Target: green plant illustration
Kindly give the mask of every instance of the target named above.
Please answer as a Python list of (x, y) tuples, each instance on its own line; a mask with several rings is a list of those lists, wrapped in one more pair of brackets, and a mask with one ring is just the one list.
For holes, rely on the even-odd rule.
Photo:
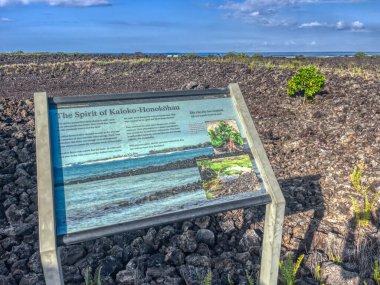
[(239, 131), (235, 129), (227, 123), (224, 121), (220, 121), (217, 127), (213, 129), (208, 131), (208, 133), (210, 137), (212, 146), (217, 148), (226, 146), (229, 152), (233, 152), (236, 148), (236, 144), (239, 145), (244, 145), (244, 141)]
[(356, 199), (352, 194), (350, 197), (354, 208), (354, 212), (356, 221), (359, 226), (367, 226), (371, 218), (371, 212), (375, 205), (378, 201), (378, 197), (380, 196), (380, 191), (375, 192), (371, 199), (368, 193), (372, 185), (364, 185), (362, 182), (364, 171), (364, 163), (359, 163), (361, 164), (355, 166), (352, 173), (351, 172), (350, 178), (351, 182), (355, 189), (357, 194), (360, 196), (360, 200)]
[(281, 277), (281, 281), (286, 285), (294, 285), (296, 282), (296, 276), (304, 257), (304, 255), (303, 254), (298, 257), (296, 263), (293, 262), (292, 257), (291, 255), (288, 255), (285, 261), (280, 260), (279, 266), (280, 268)]
[(252, 171), (253, 166), (250, 157), (247, 155), (241, 155), (239, 156), (227, 157), (223, 158), (213, 159), (201, 159), (196, 162), (201, 174), (202, 180), (202, 186), (206, 193), (206, 199), (212, 199), (221, 196), (223, 191), (223, 177), (231, 175), (240, 175), (244, 173), (248, 173)]
[(319, 73), (317, 68), (311, 65), (309, 66), (299, 68), (296, 73), (288, 82), (288, 87), (287, 91), (290, 96), (294, 95), (298, 92), (303, 92), (304, 96), (304, 100), (312, 100), (313, 96), (322, 89), (325, 84), (325, 80), (326, 80), (325, 76)]
[(94, 275), (91, 274), (91, 269), (89, 268), (86, 269), (84, 275), (85, 285), (102, 285), (101, 276), (101, 267), (98, 267), (95, 271)]

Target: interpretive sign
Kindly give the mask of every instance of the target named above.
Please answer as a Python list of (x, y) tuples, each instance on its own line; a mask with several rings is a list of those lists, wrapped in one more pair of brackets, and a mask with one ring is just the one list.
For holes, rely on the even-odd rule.
[[(55, 278), (51, 268), (55, 266), (60, 267), (56, 244), (69, 244), (108, 235), (248, 206), (269, 204), (266, 209), (276, 216), (267, 221), (269, 230), (265, 235), (271, 237), (268, 245), (276, 247), (265, 254), (265, 240), (263, 258), (271, 262), (279, 253), (279, 244), (272, 241), (278, 233), (280, 240), (283, 215), (283, 198), (261, 145), (260, 141), (237, 85), (232, 83), (228, 89), (218, 89), (68, 97), (47, 99), (46, 93), (35, 93), (36, 113), (37, 153), (41, 253), (45, 276), (52, 275), (50, 279), (46, 277), (47, 283), (62, 282), (61, 271), (58, 267)], [(261, 284), (276, 284), (263, 275), (277, 275), (277, 267), (266, 272), (262, 270)], [(44, 239), (49, 240), (44, 246)]]

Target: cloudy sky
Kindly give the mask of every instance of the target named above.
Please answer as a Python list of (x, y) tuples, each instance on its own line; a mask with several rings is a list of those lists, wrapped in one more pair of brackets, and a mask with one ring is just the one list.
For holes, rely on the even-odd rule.
[(0, 0), (0, 51), (18, 51), (111, 52), (221, 52), (234, 51), (238, 52), (335, 51), (380, 51), (380, 0), (213, 0), (209, 1), (193, 0), (123, 0)]

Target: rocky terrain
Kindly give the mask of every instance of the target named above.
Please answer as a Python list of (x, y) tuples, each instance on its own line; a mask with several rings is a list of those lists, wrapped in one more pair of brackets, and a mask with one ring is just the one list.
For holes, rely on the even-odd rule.
[[(216, 87), (224, 87), (233, 82), (239, 83), (287, 202), (282, 248), (283, 254), (305, 255), (299, 274), (299, 284), (319, 284), (315, 279), (315, 268), (320, 264), (322, 278), (326, 284), (375, 284), (371, 275), (374, 260), (380, 258), (380, 202), (374, 207), (370, 224), (366, 227), (357, 227), (349, 195), (357, 195), (349, 180), (354, 165), (360, 161), (365, 161), (366, 182), (373, 185), (371, 191), (380, 191), (380, 59), (371, 58), (363, 59), (345, 58), (323, 59), (260, 59), (250, 62), (215, 58), (203, 59), (195, 58), (177, 59), (132, 57), (106, 57), (86, 55), (36, 56), (13, 56), (0, 55), (0, 284), (44, 284), (38, 249), (38, 217), (37, 206), (33, 92), (45, 91), (52, 96)], [(256, 279), (260, 263), (264, 207), (257, 207), (204, 217), (193, 220), (99, 239), (75, 245), (61, 247), (61, 257), (66, 284), (83, 284), (85, 272), (89, 268), (93, 274), (98, 267), (104, 284), (198, 284), (211, 269), (214, 284), (229, 284), (228, 277), (236, 284), (247, 284), (246, 272)], [(301, 98), (287, 96), (286, 83), (299, 65), (304, 63), (312, 63), (320, 67), (328, 80), (323, 92), (316, 96), (315, 104), (304, 104)]]

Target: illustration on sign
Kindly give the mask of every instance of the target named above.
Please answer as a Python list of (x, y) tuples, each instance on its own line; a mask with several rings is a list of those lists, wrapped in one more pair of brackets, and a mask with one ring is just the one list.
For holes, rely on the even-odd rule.
[(200, 99), (195, 98), (179, 99), (156, 99), (128, 101), (119, 100), (85, 104), (50, 107), (52, 150), (54, 172), (54, 188), (57, 234), (62, 235), (154, 216), (262, 194), (265, 190), (242, 128), (230, 97), (224, 95)]

